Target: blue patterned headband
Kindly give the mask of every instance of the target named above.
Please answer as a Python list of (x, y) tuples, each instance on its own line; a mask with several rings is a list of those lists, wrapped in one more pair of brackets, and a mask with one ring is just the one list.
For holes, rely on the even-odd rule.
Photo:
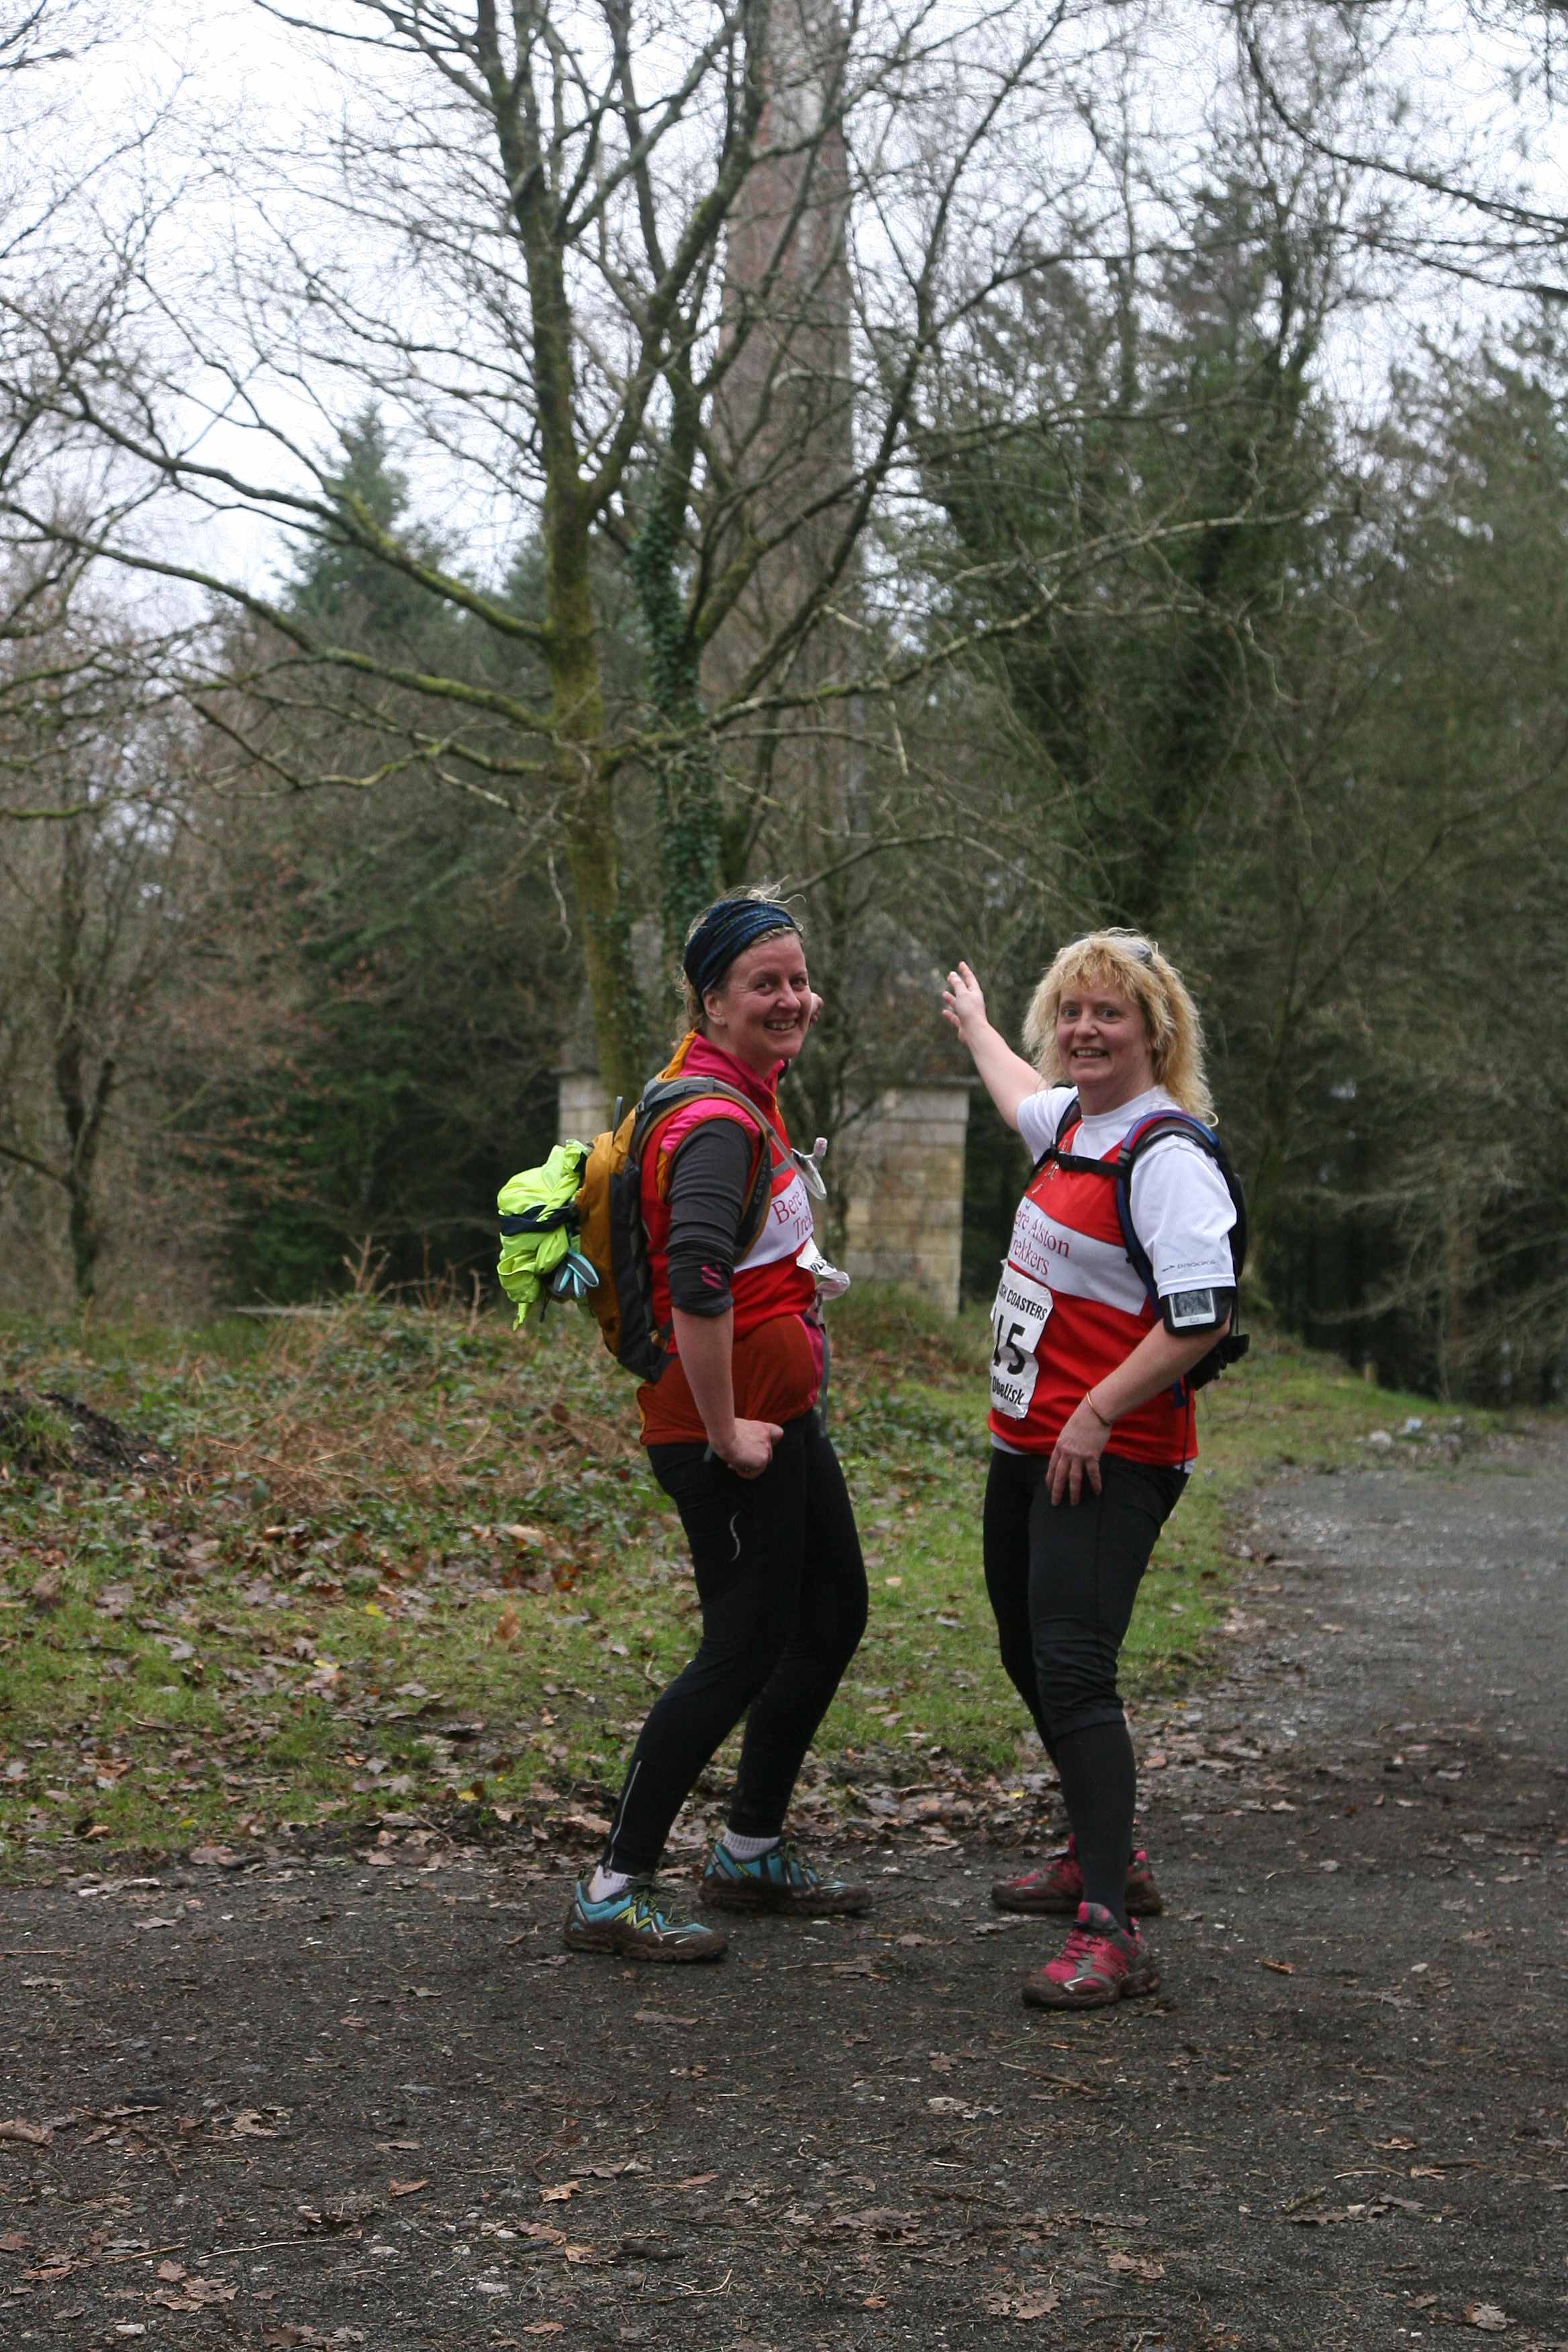
[(707, 910), (688, 940), (682, 957), (682, 971), (700, 999), (719, 983), (737, 957), (759, 938), (783, 929), (798, 933), (798, 926), (786, 908), (773, 902), (745, 898), (721, 898)]

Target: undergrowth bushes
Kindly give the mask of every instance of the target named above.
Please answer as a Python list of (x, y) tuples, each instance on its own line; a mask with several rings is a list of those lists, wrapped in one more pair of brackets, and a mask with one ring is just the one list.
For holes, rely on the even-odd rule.
[[(679, 1528), (637, 1446), (632, 1390), (579, 1318), (513, 1334), (500, 1317), (356, 1300), (325, 1310), (187, 1330), (0, 1327), (0, 1385), (14, 1401), (0, 1435), (0, 1862), (71, 1843), (163, 1849), (263, 1835), (278, 1823), (444, 1816), (458, 1807), (518, 1824), (558, 1805), (605, 1802), (649, 1698), (690, 1652), (696, 1612)], [(818, 1743), (846, 1781), (924, 1771), (994, 1773), (1037, 1762), (997, 1663), (979, 1568), (985, 1327), (977, 1316), (952, 1324), (909, 1298), (871, 1290), (835, 1309), (830, 1422), (855, 1496), (873, 1594), (868, 1633)], [(1395, 1400), (1292, 1348), (1263, 1340), (1242, 1370), (1205, 1395), (1203, 1465), (1150, 1570), (1128, 1651), (1130, 1687), (1145, 1692), (1192, 1669), (1226, 1610), (1226, 1503), (1280, 1458), (1342, 1460), (1375, 1424), (1419, 1418), (1418, 1400)], [(63, 1442), (46, 1395), (89, 1400), (100, 1443), (89, 1475)]]

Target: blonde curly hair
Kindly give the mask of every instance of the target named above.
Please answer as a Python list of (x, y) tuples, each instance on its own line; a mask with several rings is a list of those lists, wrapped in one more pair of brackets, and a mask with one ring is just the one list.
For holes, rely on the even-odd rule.
[(1070, 941), (1059, 950), (1034, 992), (1024, 1024), (1024, 1043), (1047, 1085), (1069, 1083), (1056, 1042), (1056, 1023), (1063, 998), (1081, 986), (1099, 984), (1139, 1005), (1152, 1050), (1154, 1080), (1186, 1112), (1211, 1125), (1216, 1115), (1205, 1076), (1203, 1028), (1196, 1007), (1179, 973), (1153, 943), (1138, 931), (1110, 927)]

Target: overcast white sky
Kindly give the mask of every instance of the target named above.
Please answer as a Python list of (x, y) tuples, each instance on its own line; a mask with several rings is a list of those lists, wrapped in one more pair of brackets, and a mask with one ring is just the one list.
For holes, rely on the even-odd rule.
[[(163, 113), (158, 136), (138, 166), (158, 188), (179, 194), (174, 234), (163, 240), (164, 266), (183, 275), (197, 300), (206, 257), (222, 253), (230, 195), (204, 173), (211, 132), (239, 152), (288, 146), (317, 108), (332, 104), (332, 79), (320, 61), (320, 43), (246, 0), (193, 12), (186, 0), (151, 0), (117, 36), (56, 79), (65, 104), (46, 145), (81, 153)], [(1429, 37), (1396, 51), (1398, 71), (1418, 116), (1447, 123), (1454, 149), (1505, 118), (1517, 129), (1542, 200), (1564, 209), (1562, 128), (1538, 100), (1516, 109), (1510, 79), (1526, 51), (1500, 37), (1476, 39), (1461, 0), (1439, 0), (1424, 12)], [(1403, 289), (1390, 281), (1380, 306), (1343, 321), (1327, 362), (1336, 393), (1360, 406), (1375, 408), (1391, 362), (1422, 331), (1474, 326), (1486, 311), (1483, 295), (1414, 277)], [(1147, 16), (1141, 110), (1156, 117), (1174, 157), (1200, 154), (1204, 109), (1215, 79), (1224, 18), (1207, 0), (1188, 0), (1184, 8), (1152, 8)], [(204, 566), (263, 581), (278, 549), (275, 535), (254, 517), (192, 522)], [(290, 429), (320, 449), (329, 442), (328, 425), (300, 394), (272, 390)], [(478, 557), (500, 561), (506, 525), (473, 508), (458, 519)], [(356, 404), (353, 390), (327, 380), (320, 387), (324, 410), (339, 418)], [(452, 492), (430, 469), (415, 471), (421, 499), (449, 508)], [(363, 236), (343, 226), (345, 266), (363, 260)], [(1401, 13), (1394, 2), (1363, 11), (1368, 22), (1387, 23)], [(335, 0), (338, 22), (353, 15), (350, 0)]]

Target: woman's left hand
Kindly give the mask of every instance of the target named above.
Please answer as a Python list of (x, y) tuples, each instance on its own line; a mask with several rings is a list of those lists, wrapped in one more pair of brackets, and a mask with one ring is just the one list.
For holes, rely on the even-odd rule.
[(1101, 1493), (1100, 1461), (1110, 1433), (1108, 1427), (1085, 1399), (1079, 1404), (1062, 1430), (1050, 1454), (1047, 1469), (1047, 1481), (1052, 1505), (1059, 1504), (1064, 1495), (1075, 1506), (1082, 1498), (1085, 1483), (1095, 1495)]
[(942, 1016), (958, 1034), (963, 1044), (973, 1052), (975, 1039), (988, 1030), (988, 1024), (984, 992), (971, 968), (961, 961), (954, 970), (949, 971), (942, 1000)]

